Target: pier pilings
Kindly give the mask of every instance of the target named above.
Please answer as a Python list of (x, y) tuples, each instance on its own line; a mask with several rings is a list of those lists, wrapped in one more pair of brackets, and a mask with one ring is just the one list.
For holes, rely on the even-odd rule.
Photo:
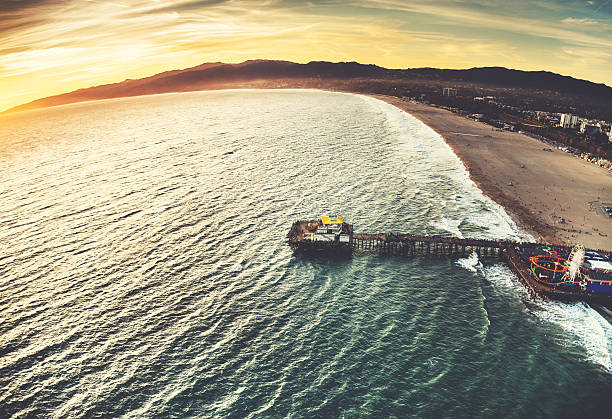
[(504, 241), (473, 239), (464, 239), (452, 237), (436, 236), (418, 236), (403, 234), (386, 233), (382, 234), (356, 234), (351, 237), (350, 245), (353, 250), (374, 251), (384, 255), (418, 256), (430, 255), (435, 256), (466, 256), (474, 252), (481, 257), (500, 257), (503, 248), (511, 244)]

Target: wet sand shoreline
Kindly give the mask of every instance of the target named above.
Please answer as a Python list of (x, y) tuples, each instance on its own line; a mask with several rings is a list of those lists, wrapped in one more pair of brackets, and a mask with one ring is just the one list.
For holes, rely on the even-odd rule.
[(549, 243), (571, 245), (580, 243), (589, 248), (612, 250), (612, 219), (603, 213), (601, 206), (612, 202), (612, 175), (605, 170), (568, 153), (555, 149), (540, 141), (522, 134), (500, 130), (489, 125), (471, 120), (443, 109), (382, 95), (371, 95), (411, 114), (436, 131), (450, 146), (468, 169), (471, 178), (485, 194), (502, 206), (523, 229)]

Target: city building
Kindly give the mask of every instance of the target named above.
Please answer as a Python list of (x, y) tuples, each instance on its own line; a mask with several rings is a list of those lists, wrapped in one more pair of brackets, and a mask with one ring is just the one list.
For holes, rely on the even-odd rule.
[(601, 128), (598, 124), (594, 124), (587, 121), (582, 121), (579, 129), (581, 133), (588, 135), (595, 135), (601, 133)]
[(568, 128), (575, 129), (578, 122), (578, 118), (576, 115), (568, 114), (562, 114), (561, 113), (559, 126), (563, 128)]
[(444, 87), (446, 88), (443, 88), (443, 96), (454, 97), (458, 96), (457, 95), (457, 89), (448, 87)]

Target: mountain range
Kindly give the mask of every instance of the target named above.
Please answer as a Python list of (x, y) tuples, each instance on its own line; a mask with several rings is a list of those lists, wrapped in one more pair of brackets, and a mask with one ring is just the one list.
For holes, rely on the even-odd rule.
[(239, 64), (207, 63), (186, 69), (163, 72), (149, 77), (80, 89), (71, 92), (44, 98), (11, 108), (4, 112), (10, 112), (92, 100), (162, 93), (231, 88), (276, 88), (309, 87), (363, 93), (379, 93), (406, 96), (439, 92), (441, 87), (455, 87), (467, 95), (484, 95), (511, 96), (512, 100), (539, 110), (585, 113), (591, 114), (586, 116), (612, 119), (612, 87), (545, 71), (525, 71), (496, 67), (484, 67), (461, 70), (426, 68), (392, 69), (352, 62), (331, 62), (315, 61), (303, 64), (286, 61), (260, 60), (250, 60)]

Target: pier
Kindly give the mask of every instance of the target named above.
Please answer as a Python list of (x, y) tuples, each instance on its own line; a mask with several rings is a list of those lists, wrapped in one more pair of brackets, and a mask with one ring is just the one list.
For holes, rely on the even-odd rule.
[(474, 252), (481, 257), (500, 257), (504, 249), (512, 246), (513, 242), (481, 239), (470, 239), (445, 236), (423, 236), (390, 232), (373, 234), (357, 233), (353, 232), (353, 226), (342, 222), (340, 217), (340, 223), (333, 223), (336, 219), (325, 217), (324, 221), (298, 221), (294, 222), (287, 236), (291, 247), (298, 251), (357, 252), (365, 251), (388, 255), (411, 256), (425, 256), (429, 255), (452, 256), (466, 256)]
[(466, 256), (474, 252), (481, 257), (500, 257), (504, 248), (510, 247), (512, 242), (477, 239), (467, 239), (445, 236), (419, 236), (407, 234), (392, 233), (372, 234), (366, 234), (354, 233), (349, 241), (350, 247), (354, 250), (363, 250), (376, 251), (382, 254), (408, 256), (425, 256), (429, 255), (452, 256)]
[[(287, 235), (291, 247), (297, 252), (310, 253), (352, 255), (358, 253), (374, 253), (387, 256), (414, 257), (466, 257), (473, 253), (477, 254), (481, 259), (497, 259), (504, 262), (526, 286), (530, 294), (566, 301), (580, 300), (599, 303), (612, 309), (612, 273), (608, 270), (592, 271), (588, 283), (575, 280), (562, 280), (559, 276), (554, 284), (545, 276), (537, 277), (534, 266), (553, 272), (551, 268), (537, 265), (532, 256), (542, 254), (557, 261), (555, 267), (555, 272), (561, 272), (558, 268), (567, 261), (558, 255), (570, 255), (574, 247), (502, 240), (492, 240), (433, 235), (426, 236), (388, 232), (371, 234), (354, 232), (352, 225), (343, 222), (342, 217), (323, 217), (319, 221), (295, 221)], [(612, 261), (612, 251), (590, 249), (590, 253), (595, 253), (605, 261)]]

